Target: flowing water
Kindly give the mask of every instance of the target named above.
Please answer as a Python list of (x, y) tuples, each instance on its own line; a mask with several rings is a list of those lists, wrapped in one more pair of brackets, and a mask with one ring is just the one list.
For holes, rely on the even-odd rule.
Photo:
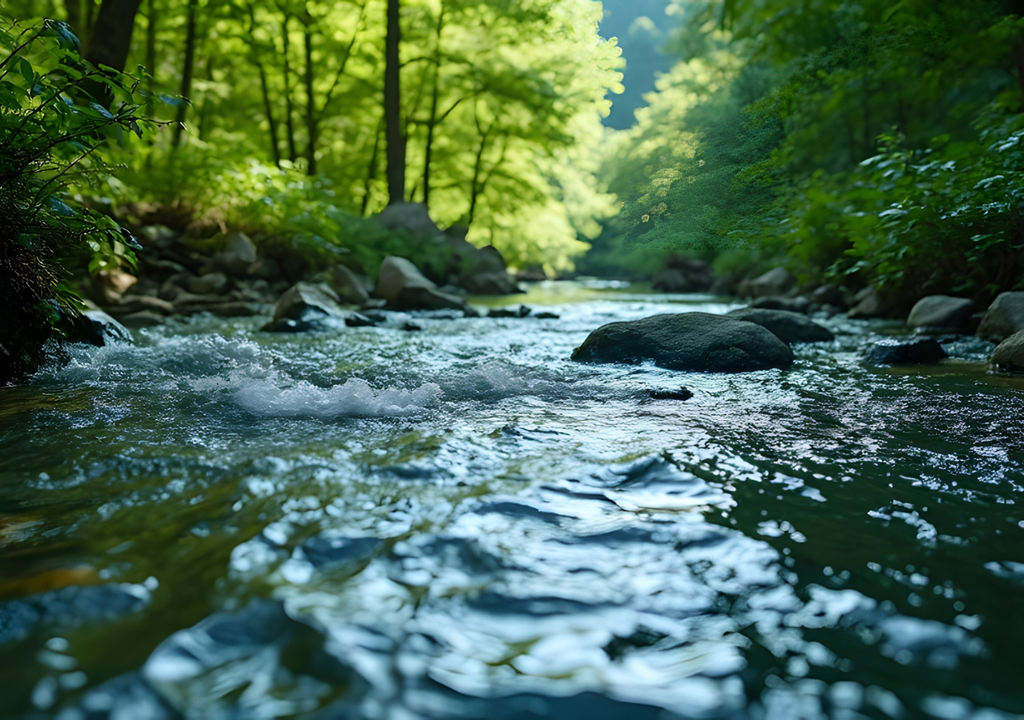
[(536, 285), (524, 301), (561, 319), (414, 319), (424, 329), (354, 328), (312, 337), (259, 334), (259, 321), (202, 319), (136, 332), (137, 345), (78, 349), (68, 365), (41, 373), (30, 386), (0, 389), (0, 717), (141, 720), (161, 718), (587, 718), (1008, 718), (1024, 712), (1024, 436), (1024, 380), (988, 373), (983, 362), (991, 347), (967, 339), (946, 345), (953, 358), (932, 368), (866, 368), (857, 352), (890, 326), (835, 319), (836, 342), (798, 348), (792, 369), (737, 375), (688, 374), (643, 367), (578, 365), (567, 358), (589, 331), (606, 322), (688, 310), (726, 312), (730, 305), (710, 297), (650, 295), (613, 284), (560, 283)]

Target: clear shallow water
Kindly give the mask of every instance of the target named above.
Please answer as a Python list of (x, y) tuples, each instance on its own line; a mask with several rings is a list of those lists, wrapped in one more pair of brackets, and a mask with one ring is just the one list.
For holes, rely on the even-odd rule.
[[(31, 386), (0, 391), (0, 717), (51, 718), (776, 718), (1002, 718), (1024, 713), (1024, 513), (1022, 509), (1024, 380), (988, 374), (980, 362), (988, 348), (965, 341), (950, 347), (955, 359), (933, 368), (888, 370), (861, 366), (857, 351), (891, 326), (835, 321), (836, 343), (802, 347), (791, 370), (727, 376), (673, 373), (651, 367), (583, 366), (566, 360), (590, 330), (607, 322), (679, 310), (726, 311), (714, 298), (649, 295), (627, 288), (561, 283), (534, 287), (525, 303), (562, 314), (560, 320), (417, 320), (424, 332), (366, 327), (304, 338), (256, 333), (259, 322), (202, 320), (137, 333), (138, 346), (78, 350), (70, 366), (45, 372)], [(695, 395), (688, 401), (650, 399), (650, 392), (687, 386)]]

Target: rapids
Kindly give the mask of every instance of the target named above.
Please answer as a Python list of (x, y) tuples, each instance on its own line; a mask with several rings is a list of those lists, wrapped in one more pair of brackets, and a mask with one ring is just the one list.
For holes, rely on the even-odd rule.
[[(261, 319), (219, 320), (208, 317), (135, 332), (138, 345), (76, 348), (68, 365), (46, 369), (28, 386), (0, 389), (0, 717), (94, 720), (261, 718), (615, 718), (932, 718), (991, 720), (1024, 714), (1024, 507), (1024, 379), (991, 374), (983, 363), (992, 347), (969, 338), (945, 344), (952, 358), (937, 366), (887, 369), (864, 366), (858, 352), (873, 339), (900, 331), (893, 324), (825, 320), (838, 337), (833, 343), (800, 346), (792, 369), (739, 375), (684, 374), (654, 368), (573, 364), (568, 356), (593, 328), (611, 321), (686, 310), (723, 313), (733, 306), (710, 296), (659, 296), (617, 283), (539, 283), (520, 302), (561, 314), (559, 319), (414, 319), (423, 331), (357, 327), (323, 335), (283, 336), (257, 332)], [(686, 386), (690, 400), (652, 398)]]

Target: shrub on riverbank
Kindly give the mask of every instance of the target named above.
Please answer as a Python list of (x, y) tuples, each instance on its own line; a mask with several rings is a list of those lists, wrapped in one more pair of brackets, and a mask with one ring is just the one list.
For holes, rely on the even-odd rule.
[[(64, 192), (69, 179), (76, 176), (81, 182), (105, 169), (94, 153), (111, 139), (120, 140), (132, 132), (140, 134), (132, 78), (98, 70), (80, 59), (77, 40), (64, 23), (47, 21), (31, 25), (0, 24), (0, 308), (0, 384), (16, 380), (33, 371), (42, 361), (47, 340), (63, 338), (79, 314), (80, 299), (67, 281), (69, 268), (87, 265), (91, 271), (133, 264), (132, 240), (112, 218), (78, 205)], [(117, 107), (109, 109), (94, 102), (84, 88), (97, 85), (113, 96)]]

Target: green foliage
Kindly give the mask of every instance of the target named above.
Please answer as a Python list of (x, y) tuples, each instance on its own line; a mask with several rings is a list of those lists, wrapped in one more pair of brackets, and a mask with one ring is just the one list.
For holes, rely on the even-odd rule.
[[(65, 281), (67, 268), (76, 262), (87, 263), (90, 271), (134, 263), (132, 238), (108, 217), (83, 207), (77, 207), (64, 188), (74, 178), (81, 182), (104, 171), (94, 154), (111, 140), (121, 142), (128, 133), (142, 134), (132, 97), (134, 86), (130, 78), (100, 71), (83, 62), (77, 54), (78, 40), (64, 23), (49, 21), (32, 24), (0, 24), (0, 295), (5, 309), (0, 324), (0, 383), (29, 373), (40, 360), (43, 345), (55, 328), (60, 331), (64, 318), (75, 317), (81, 301)], [(112, 111), (94, 102), (87, 91), (102, 87), (118, 104)]]

